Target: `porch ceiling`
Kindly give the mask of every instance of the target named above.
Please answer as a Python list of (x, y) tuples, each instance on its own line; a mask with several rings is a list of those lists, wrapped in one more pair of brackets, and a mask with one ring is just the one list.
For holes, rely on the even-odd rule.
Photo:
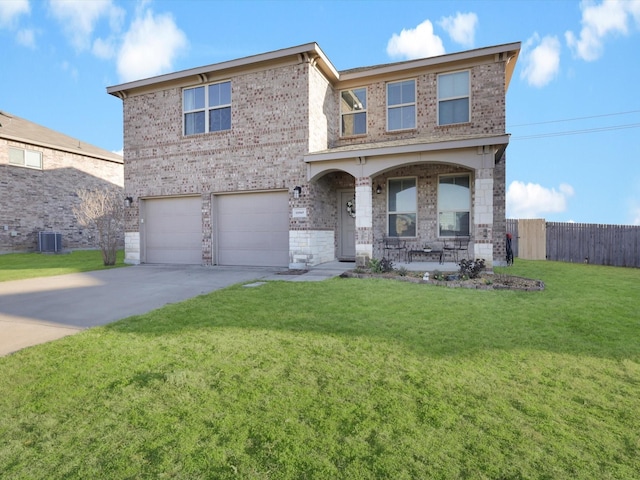
[(371, 177), (393, 168), (416, 163), (445, 163), (463, 166), (471, 169), (492, 168), (499, 159), (509, 142), (509, 134), (496, 135), (441, 137), (427, 137), (343, 146), (319, 152), (309, 153), (303, 157), (308, 166), (308, 180), (312, 181), (327, 173), (334, 171), (344, 171), (356, 177)]

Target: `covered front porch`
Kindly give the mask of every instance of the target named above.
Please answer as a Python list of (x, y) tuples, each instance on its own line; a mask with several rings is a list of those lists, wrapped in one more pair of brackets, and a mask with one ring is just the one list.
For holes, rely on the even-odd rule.
[[(366, 266), (370, 260), (390, 256), (385, 247), (385, 237), (397, 236), (405, 243), (407, 251), (418, 251), (429, 244), (443, 245), (459, 236), (470, 238), (468, 249), (459, 259), (447, 259), (447, 264), (440, 264), (436, 258), (394, 258), (394, 266), (409, 270), (442, 271), (457, 271), (460, 258), (484, 259), (489, 269), (494, 263), (494, 238), (500, 238), (500, 221), (504, 222), (504, 198), (499, 198), (496, 210), (495, 181), (504, 182), (504, 164), (495, 168), (502, 158), (507, 140), (506, 136), (483, 136), (471, 138), (396, 146), (364, 145), (347, 147), (306, 155), (310, 185), (319, 205), (336, 202), (333, 218), (333, 227), (336, 234), (336, 258), (343, 260), (354, 260), (358, 266)], [(459, 205), (444, 196), (444, 192), (456, 188), (466, 195), (466, 205)], [(411, 197), (411, 202), (405, 202), (404, 196)], [(327, 224), (331, 222), (329, 218), (322, 220)]]

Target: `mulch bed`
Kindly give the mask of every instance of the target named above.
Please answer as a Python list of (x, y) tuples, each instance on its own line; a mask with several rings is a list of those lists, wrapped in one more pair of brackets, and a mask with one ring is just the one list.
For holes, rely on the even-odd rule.
[(431, 279), (427, 281), (422, 279), (422, 273), (418, 277), (416, 272), (410, 272), (406, 275), (399, 275), (396, 273), (387, 273), (377, 274), (365, 272), (359, 272), (355, 270), (351, 270), (340, 274), (341, 278), (383, 278), (414, 283), (421, 283), (447, 287), (452, 288), (464, 288), (486, 290), (508, 290), (531, 291), (542, 291), (545, 287), (543, 281), (502, 274), (483, 274), (479, 277), (475, 279), (463, 280), (437, 280)]

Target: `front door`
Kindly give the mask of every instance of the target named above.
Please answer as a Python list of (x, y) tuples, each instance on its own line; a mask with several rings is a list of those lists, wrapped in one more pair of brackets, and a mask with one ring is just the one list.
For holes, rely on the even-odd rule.
[[(338, 213), (339, 227), (338, 250), (338, 260), (355, 261), (355, 192), (351, 190), (349, 191), (341, 191), (338, 195)], [(349, 204), (352, 205), (350, 213), (348, 208)]]

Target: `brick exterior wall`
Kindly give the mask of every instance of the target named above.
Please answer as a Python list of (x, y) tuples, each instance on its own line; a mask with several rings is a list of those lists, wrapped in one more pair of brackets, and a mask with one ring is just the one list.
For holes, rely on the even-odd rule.
[[(371, 246), (360, 250), (375, 257), (383, 256), (380, 242), (386, 231), (386, 180), (393, 177), (414, 176), (418, 178), (418, 244), (424, 239), (437, 239), (437, 198), (438, 174), (465, 172), (470, 174), (473, 198), (479, 200), (477, 212), (472, 205), (471, 231), (475, 242), (469, 249), (499, 259), (504, 248), (505, 217), (505, 157), (493, 167), (478, 161), (478, 167), (456, 165), (451, 150), (443, 160), (435, 153), (412, 164), (377, 172), (369, 177), (346, 173), (346, 168), (329, 169), (321, 176), (308, 182), (305, 155), (342, 147), (364, 145), (371, 150), (378, 143), (393, 141), (411, 141), (417, 138), (460, 138), (473, 135), (503, 135), (505, 131), (505, 62), (492, 57), (472, 61), (466, 67), (434, 65), (385, 77), (377, 74), (361, 81), (349, 80), (348, 88), (367, 87), (367, 135), (340, 138), (339, 98), (342, 84), (333, 85), (313, 63), (303, 57), (270, 62), (268, 66), (216, 72), (203, 85), (220, 80), (232, 81), (232, 128), (227, 131), (186, 136), (182, 134), (182, 88), (198, 85), (196, 75), (162, 86), (141, 88), (124, 97), (124, 138), (126, 195), (141, 198), (195, 194), (202, 196), (203, 224), (203, 264), (215, 263), (215, 218), (211, 209), (211, 196), (217, 193), (287, 189), (290, 193), (290, 208), (306, 208), (307, 217), (290, 217), (290, 257), (293, 263), (313, 264), (332, 257), (327, 245), (332, 243), (334, 257), (338, 242), (338, 191), (365, 187), (372, 190), (370, 224), (357, 230), (358, 244)], [(441, 127), (437, 125), (437, 74), (469, 69), (471, 82), (471, 119), (468, 123)], [(401, 132), (386, 132), (386, 82), (411, 78), (417, 81), (417, 124), (415, 129)], [(140, 230), (138, 201), (127, 213), (125, 228), (132, 258), (139, 254)], [(295, 199), (291, 193), (294, 186), (302, 186), (301, 198)], [(375, 186), (383, 186), (383, 194), (375, 195)], [(343, 166), (356, 160), (345, 158)]]
[[(123, 168), (122, 164), (80, 155), (68, 152), (0, 139), (0, 186), (2, 190), (0, 197), (0, 253), (38, 251), (38, 231), (54, 231), (62, 234), (62, 245), (65, 250), (96, 248), (97, 232), (78, 225), (72, 210), (73, 206), (78, 204), (76, 193), (80, 188), (89, 189), (108, 187), (117, 190), (124, 200), (123, 189)], [(9, 164), (8, 150), (10, 146), (42, 152), (42, 170), (22, 167)]]

